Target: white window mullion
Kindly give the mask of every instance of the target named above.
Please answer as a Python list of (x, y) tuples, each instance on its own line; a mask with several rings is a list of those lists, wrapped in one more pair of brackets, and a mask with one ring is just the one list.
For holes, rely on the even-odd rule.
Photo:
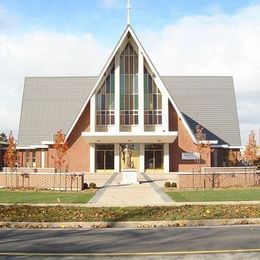
[(95, 171), (95, 165), (96, 161), (95, 158), (96, 160), (95, 155), (95, 144), (90, 144), (90, 173), (94, 173)]
[(140, 162), (139, 163), (140, 167), (138, 168), (140, 168), (140, 172), (145, 172), (145, 144), (140, 144), (139, 150), (140, 148), (140, 154), (139, 158)]
[(90, 100), (90, 132), (95, 132), (96, 118), (96, 96), (94, 93)]
[(163, 130), (165, 131), (169, 131), (169, 118), (168, 120), (169, 110), (168, 99), (167, 95), (163, 95), (162, 98), (162, 120)]
[(140, 132), (144, 132), (144, 58), (142, 53), (139, 49), (138, 62), (138, 122), (139, 130)]
[(41, 154), (41, 168), (45, 168), (45, 151), (46, 150), (42, 149)]
[(120, 148), (119, 144), (115, 144), (114, 149), (114, 171), (116, 172), (120, 172)]
[(115, 57), (115, 113), (115, 131), (118, 132), (119, 132), (120, 126), (120, 55), (117, 54)]
[(164, 144), (164, 150), (163, 148), (164, 152), (164, 158), (163, 163), (164, 173), (169, 173), (169, 144), (167, 143)]

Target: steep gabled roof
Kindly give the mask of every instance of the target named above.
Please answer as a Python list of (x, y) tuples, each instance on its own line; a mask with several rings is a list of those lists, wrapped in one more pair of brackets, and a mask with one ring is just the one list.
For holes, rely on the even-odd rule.
[(232, 146), (240, 146), (241, 142), (235, 94), (233, 82), (233, 78), (226, 76), (168, 76), (163, 78), (164, 83), (172, 97), (177, 104), (193, 132), (195, 132), (195, 127), (198, 123), (203, 126), (208, 140), (219, 140), (218, 144), (228, 144)]
[(25, 81), (23, 101), (21, 114), (19, 131), (18, 146), (25, 147), (32, 145), (41, 145), (41, 141), (52, 141), (52, 135), (61, 128), (68, 137), (88, 103), (93, 94), (99, 86), (110, 64), (122, 45), (124, 41), (130, 34), (142, 53), (149, 67), (155, 75), (156, 84), (163, 94), (167, 96), (173, 105), (178, 115), (182, 120), (187, 130), (194, 142), (196, 142), (193, 131), (194, 127), (197, 123), (201, 124), (207, 131), (207, 139), (219, 139), (219, 144), (226, 143), (233, 145), (240, 145), (240, 136), (236, 108), (236, 104), (232, 78), (230, 77), (167, 77), (161, 78), (142, 45), (129, 24), (125, 30), (98, 77), (45, 77), (26, 78)]
[(164, 85), (163, 81), (161, 80), (160, 76), (151, 60), (142, 45), (131, 26), (128, 24), (120, 39), (115, 47), (106, 63), (101, 72), (93, 89), (91, 93), (84, 103), (80, 111), (80, 112), (74, 121), (69, 130), (66, 137), (67, 139), (74, 128), (79, 118), (83, 112), (91, 97), (94, 93), (97, 88), (104, 77), (105, 73), (107, 70), (110, 64), (119, 50), (125, 40), (131, 36), (138, 47), (149, 67), (154, 74), (155, 78), (154, 79), (158, 88), (159, 88), (162, 94), (167, 96), (170, 100), (175, 110), (178, 115), (182, 120), (183, 123), (189, 134), (194, 142), (196, 142), (196, 141), (195, 137), (188, 124), (185, 118), (180, 111), (178, 107), (174, 101), (171, 97)]
[(41, 141), (49, 141), (53, 140), (53, 135), (57, 130), (62, 129), (66, 134), (68, 131), (70, 126), (77, 116), (84, 102), (89, 95), (97, 79), (96, 77), (27, 77), (25, 80), (21, 113), (18, 140), (18, 146), (41, 145)]
[[(19, 135), (18, 146), (41, 145), (41, 141), (48, 141), (52, 140), (52, 136), (57, 130), (61, 129), (67, 134), (71, 125), (78, 115), (85, 101), (88, 97), (96, 84), (98, 77), (50, 77), (42, 78), (36, 77), (34, 78), (26, 78), (25, 83), (22, 109), (21, 113)], [(194, 130), (196, 124), (199, 123), (206, 129), (206, 135), (207, 139), (218, 140), (220, 145), (226, 143), (233, 146), (238, 146), (241, 144), (234, 88), (232, 77), (176, 76), (168, 76), (166, 77), (161, 77), (168, 91), (180, 109), (190, 128)]]

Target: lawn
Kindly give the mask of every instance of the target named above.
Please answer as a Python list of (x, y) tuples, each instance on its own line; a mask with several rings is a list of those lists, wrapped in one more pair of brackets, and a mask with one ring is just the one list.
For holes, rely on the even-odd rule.
[(70, 192), (48, 191), (16, 191), (4, 190), (0, 190), (0, 203), (86, 203), (92, 198), (95, 193), (93, 190), (84, 191), (78, 192)]
[(239, 189), (217, 190), (209, 190), (187, 191), (174, 191), (166, 190), (166, 192), (174, 201), (179, 202), (199, 202), (220, 201), (255, 201), (260, 200), (260, 188), (243, 188)]

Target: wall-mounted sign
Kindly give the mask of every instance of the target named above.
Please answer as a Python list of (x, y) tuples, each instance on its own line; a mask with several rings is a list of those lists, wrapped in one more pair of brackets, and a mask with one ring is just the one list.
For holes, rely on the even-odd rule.
[(182, 155), (182, 160), (198, 160), (199, 158), (199, 153), (193, 152), (195, 153), (191, 152), (183, 152)]

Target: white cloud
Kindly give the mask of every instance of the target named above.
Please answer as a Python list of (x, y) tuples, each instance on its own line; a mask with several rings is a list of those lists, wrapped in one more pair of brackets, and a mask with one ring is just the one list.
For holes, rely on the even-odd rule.
[(80, 36), (47, 32), (33, 32), (16, 36), (12, 35), (0, 34), (0, 77), (1, 81), (0, 86), (1, 95), (0, 102), (0, 132), (12, 130), (17, 134), (21, 105), (23, 84), (25, 76), (55, 76), (92, 75), (96, 75), (100, 72), (101, 68), (108, 56), (108, 51), (99, 45), (92, 35), (88, 34)]
[(166, 26), (161, 32), (147, 32), (142, 35), (142, 40), (151, 58), (162, 75), (232, 75), (234, 79), (242, 139), (243, 144), (247, 141), (247, 136), (251, 129), (260, 129), (260, 118), (259, 114), (260, 108), (260, 35), (260, 5), (255, 5), (242, 9), (234, 15), (221, 15), (184, 17), (174, 24)]
[[(260, 107), (260, 75), (259, 71), (260, 65), (260, 53), (259, 49), (260, 43), (260, 4), (243, 9), (231, 16), (217, 14), (210, 16), (198, 16), (184, 17), (177, 22), (167, 26), (160, 32), (143, 32), (140, 36), (142, 42), (159, 71), (163, 75), (233, 75), (236, 90), (241, 131), (243, 143), (245, 143), (250, 129), (260, 129), (260, 119), (259, 115)], [(6, 31), (0, 31), (0, 94), (0, 131), (14, 130), (17, 134), (21, 102), (23, 82), (25, 76), (86, 75), (97, 75), (107, 58), (110, 51), (99, 45), (98, 41), (91, 34), (77, 35), (48, 32), (41, 31), (21, 34), (11, 34)], [(103, 1), (110, 5), (117, 1)], [(7, 21), (6, 28), (10, 25)]]
[(112, 9), (118, 6), (119, 2), (118, 0), (101, 0), (101, 3), (102, 7), (110, 9)]

